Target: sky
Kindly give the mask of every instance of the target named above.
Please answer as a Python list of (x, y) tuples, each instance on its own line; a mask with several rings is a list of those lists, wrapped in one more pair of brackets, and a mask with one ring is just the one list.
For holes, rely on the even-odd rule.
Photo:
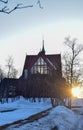
[[(7, 60), (8, 56), (12, 56), (14, 58), (14, 62), (15, 66), (19, 71), (21, 73), (23, 69), (25, 59), (26, 55), (34, 54), (38, 54), (40, 50), (42, 47), (42, 41), (44, 38), (44, 42), (46, 53), (47, 54), (52, 54), (63, 53), (65, 49), (64, 48), (64, 38), (70, 36), (72, 37), (70, 38), (77, 38), (79, 43), (83, 44), (83, 40), (82, 36), (83, 32), (83, 0), (41, 0), (41, 5), (44, 7), (41, 10), (37, 4), (37, 0), (30, 0), (26, 1), (22, 0), (12, 0), (12, 2), (11, 4), (11, 0), (9, 0), (10, 4), (9, 5), (10, 8), (14, 7), (17, 1), (21, 3), (22, 1), (25, 2), (24, 5), (34, 4), (33, 8), (29, 8), (25, 9), (17, 10), (9, 14), (0, 13), (0, 64), (3, 68), (4, 67), (6, 63), (6, 58)], [(0, 2), (0, 7), (2, 6)]]

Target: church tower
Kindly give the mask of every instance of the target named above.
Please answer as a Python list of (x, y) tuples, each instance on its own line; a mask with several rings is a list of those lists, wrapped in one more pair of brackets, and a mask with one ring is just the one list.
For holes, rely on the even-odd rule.
[(42, 51), (41, 51), (44, 55), (45, 53), (44, 42), (44, 38), (42, 41)]

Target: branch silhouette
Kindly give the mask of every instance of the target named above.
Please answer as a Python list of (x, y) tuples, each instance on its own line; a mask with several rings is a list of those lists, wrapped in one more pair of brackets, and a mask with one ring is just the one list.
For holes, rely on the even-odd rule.
[[(23, 3), (17, 3), (17, 5), (12, 8), (13, 9), (8, 8), (8, 5), (9, 1), (7, 0), (0, 0), (1, 5), (3, 3), (4, 5), (5, 6), (0, 9), (0, 12), (4, 13), (9, 14), (14, 11), (18, 9), (31, 8), (34, 6), (33, 4), (29, 5), (23, 5)], [(38, 0), (37, 3), (37, 4), (39, 7), (39, 8), (43, 9), (43, 6), (42, 8), (40, 0)]]

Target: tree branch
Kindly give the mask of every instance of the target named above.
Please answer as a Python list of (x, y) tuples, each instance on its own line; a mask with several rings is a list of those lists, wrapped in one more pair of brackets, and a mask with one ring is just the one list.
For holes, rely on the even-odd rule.
[(0, 2), (7, 4), (8, 2), (8, 0), (4, 1), (5, 0), (0, 0)]
[(8, 6), (4, 6), (0, 11), (1, 12), (8, 14), (9, 14), (15, 10), (25, 8), (29, 8), (30, 6), (30, 8), (34, 6), (32, 5), (24, 6), (20, 6), (24, 4), (20, 3), (18, 4), (14, 7), (14, 8), (10, 10), (10, 9), (6, 7)]
[[(32, 5), (28, 5), (24, 6), (23, 3), (19, 3), (14, 7), (11, 9), (8, 8), (8, 0), (4, 1), (6, 0), (0, 0), (0, 2), (4, 3), (4, 7), (0, 9), (0, 12), (4, 13), (9, 14), (14, 11), (18, 9), (28, 8), (32, 8), (33, 7), (33, 3)], [(42, 8), (40, 0), (38, 0), (37, 3), (40, 8), (43, 9), (43, 6)]]
[(41, 4), (40, 0), (38, 0), (37, 3), (42, 10), (43, 8), (41, 5)]

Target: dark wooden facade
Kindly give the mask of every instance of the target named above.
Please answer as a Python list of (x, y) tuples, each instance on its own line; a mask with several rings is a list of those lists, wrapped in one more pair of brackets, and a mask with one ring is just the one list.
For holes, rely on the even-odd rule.
[[(43, 45), (42, 51), (39, 52), (38, 55), (26, 55), (25, 64), (24, 62), (23, 72), (20, 78), (18, 79), (7, 79), (7, 78), (2, 81), (0, 86), (2, 94), (3, 97), (5, 91), (7, 90), (8, 91), (8, 95), (5, 95), (11, 97), (9, 96), (23, 95), (23, 96), (28, 98), (33, 97), (39, 98), (43, 97), (44, 98), (48, 97), (55, 98), (53, 97), (60, 98), (68, 96), (65, 88), (65, 80), (62, 76), (61, 56), (60, 54), (55, 54), (47, 55), (46, 56), (44, 47)], [(15, 88), (15, 92), (14, 95), (10, 93), (12, 93), (13, 89), (11, 90), (12, 86), (13, 87)], [(6, 89), (7, 87), (8, 89), (8, 90)]]
[(13, 97), (17, 97), (15, 96), (19, 95), (18, 86), (18, 79), (10, 78), (5, 78), (1, 81), (0, 86), (0, 97), (2, 98)]
[(61, 97), (65, 97), (66, 95), (65, 83), (65, 79), (62, 76), (62, 71), (61, 60), (61, 56), (60, 54), (46, 55), (44, 49), (44, 47), (41, 52), (38, 53), (38, 55), (27, 55), (25, 61), (22, 75), (19, 80), (19, 89), (20, 93), (26, 97), (30, 98), (31, 97), (57, 97), (57, 98)]

